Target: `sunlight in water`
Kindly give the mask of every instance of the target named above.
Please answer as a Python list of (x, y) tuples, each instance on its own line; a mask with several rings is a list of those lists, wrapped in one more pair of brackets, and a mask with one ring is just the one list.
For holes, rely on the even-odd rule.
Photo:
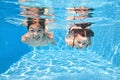
[[(120, 20), (118, 20), (119, 18), (119, 10), (114, 8), (118, 8), (120, 7), (117, 1), (113, 1), (103, 0), (102, 1), (96, 0), (91, 1), (87, 0), (60, 0), (62, 1), (55, 0), (49, 1), (51, 0), (31, 0), (23, 1), (21, 0), (21, 2), (3, 1), (0, 2), (8, 4), (16, 5), (20, 7), (20, 9), (16, 9), (17, 13), (19, 11), (20, 13), (13, 16), (5, 17), (5, 21), (9, 23), (14, 24), (17, 26), (24, 26), (26, 30), (29, 30), (24, 35), (20, 35), (26, 38), (20, 40), (27, 45), (34, 46), (33, 50), (27, 53), (23, 56), (22, 56), (20, 60), (16, 62), (12, 65), (10, 67), (7, 71), (1, 74), (0, 75), (0, 80), (119, 80), (120, 78), (120, 57), (120, 49), (119, 51), (120, 46), (119, 35), (120, 37), (119, 30), (119, 25)], [(38, 42), (34, 43), (34, 40), (43, 39), (43, 35), (41, 38), (42, 30), (42, 29), (37, 30), (38, 27), (43, 27), (43, 25), (37, 25), (37, 27), (35, 30), (40, 33), (37, 37), (33, 34), (31, 29), (33, 29), (36, 25), (30, 26), (26, 22), (32, 21), (33, 19), (33, 23), (39, 22), (39, 20), (44, 21), (45, 30), (51, 31), (48, 33), (54, 34), (52, 37), (48, 35), (46, 37), (53, 41), (49, 41), (43, 40), (43, 44), (38, 44), (41, 42)], [(86, 43), (82, 42), (82, 41), (78, 44), (83, 43), (88, 45), (83, 47), (77, 44), (77, 40), (82, 38), (78, 36), (77, 31), (78, 32), (82, 32), (83, 31), (78, 31), (76, 29), (76, 35), (73, 36), (73, 34), (72, 30), (73, 30), (75, 34), (75, 30), (72, 29), (69, 27), (74, 26), (79, 26), (83, 25), (82, 29), (86, 30), (86, 34), (81, 33), (83, 34), (82, 35), (87, 37), (87, 41), (85, 37)], [(67, 42), (67, 38), (72, 36), (72, 42)], [(80, 23), (84, 23), (86, 22), (89, 27), (82, 24), (77, 24)], [(87, 35), (87, 30), (89, 30), (90, 35)], [(30, 32), (30, 30), (33, 36), (31, 38)], [(42, 12), (38, 11), (36, 10), (43, 10)], [(43, 14), (41, 15), (37, 14), (39, 13)], [(8, 45), (7, 41), (5, 45)], [(116, 5), (113, 7), (114, 3)], [(46, 10), (48, 12), (43, 12)], [(29, 36), (27, 35), (26, 37), (26, 34), (29, 34)], [(25, 22), (25, 20), (29, 20)], [(78, 37), (78, 39), (74, 37)], [(32, 38), (32, 42), (30, 40)], [(66, 34), (69, 33), (69, 35)], [(30, 18), (32, 19), (27, 19)]]
[[(60, 79), (69, 80), (77, 80), (82, 79), (87, 80), (91, 79), (92, 80), (117, 80), (117, 79), (119, 68), (116, 68), (114, 67), (106, 61), (104, 60), (93, 52), (89, 51), (80, 51), (76, 50), (72, 51), (68, 50), (64, 51), (60, 51), (42, 50), (34, 50), (34, 51), (27, 54), (21, 58), (18, 62), (13, 64), (8, 71), (7, 71), (1, 75), (0, 79), (6, 80), (10, 80), (14, 79), (18, 80), (20, 79), (25, 80), (29, 79), (30, 80), (47, 80), (62, 80)], [(66, 55), (66, 52), (70, 52), (68, 53)]]

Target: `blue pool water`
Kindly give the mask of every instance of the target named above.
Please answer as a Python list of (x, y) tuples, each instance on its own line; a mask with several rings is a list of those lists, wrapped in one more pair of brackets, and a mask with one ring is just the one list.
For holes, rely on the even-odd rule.
[[(119, 34), (120, 28), (120, 15), (119, 17), (120, 9), (119, 11), (120, 5), (120, 1), (106, 0), (91, 0), (93, 1), (86, 0), (83, 2), (79, 0), (47, 0), (41, 1), (35, 0), (39, 2), (33, 4), (27, 3), (23, 4), (25, 5), (32, 6), (37, 6), (52, 7), (55, 15), (55, 21), (54, 25), (57, 25), (53, 28), (51, 25), (49, 28), (54, 34), (56, 43), (54, 46), (50, 45), (43, 47), (33, 48), (27, 45), (22, 43), (20, 39), (23, 34), (26, 33), (26, 28), (25, 28), (21, 25), (21, 21), (24, 19), (20, 14), (20, 7), (19, 9), (20, 4), (15, 0), (10, 1), (2, 0), (0, 2), (0, 12), (2, 16), (0, 16), (0, 70), (0, 80), (120, 80), (120, 32)], [(65, 7), (75, 7), (80, 6), (84, 6), (91, 7), (95, 9), (93, 12), (93, 17), (91, 18), (86, 19), (82, 22), (91, 22), (95, 23), (90, 27), (94, 31), (95, 35), (92, 39), (92, 44), (91, 46), (87, 48), (82, 50), (78, 50), (67, 46), (64, 41), (67, 30), (68, 29), (67, 24), (72, 23), (66, 21), (65, 18), (68, 14), (67, 15)]]

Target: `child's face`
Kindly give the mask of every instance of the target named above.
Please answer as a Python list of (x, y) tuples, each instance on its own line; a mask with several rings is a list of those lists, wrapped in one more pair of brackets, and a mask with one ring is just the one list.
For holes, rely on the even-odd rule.
[(43, 37), (44, 31), (44, 30), (39, 27), (35, 24), (32, 24), (29, 29), (29, 33), (31, 37), (32, 38), (36, 40), (41, 39)]
[(76, 36), (74, 43), (76, 48), (80, 48), (81, 49), (87, 47), (89, 43), (89, 41), (88, 37), (82, 37), (81, 35), (77, 35), (79, 36)]

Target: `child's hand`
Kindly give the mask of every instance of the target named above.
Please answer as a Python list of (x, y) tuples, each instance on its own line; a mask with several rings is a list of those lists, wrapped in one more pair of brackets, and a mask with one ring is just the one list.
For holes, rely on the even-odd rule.
[(22, 36), (21, 40), (22, 42), (26, 42), (29, 37), (30, 36), (26, 34)]
[(22, 42), (26, 42), (27, 39), (24, 37), (22, 37), (21, 40)]

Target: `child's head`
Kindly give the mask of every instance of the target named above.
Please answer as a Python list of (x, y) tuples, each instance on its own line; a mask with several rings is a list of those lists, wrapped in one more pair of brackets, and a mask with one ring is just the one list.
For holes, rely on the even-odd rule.
[(27, 22), (28, 26), (27, 24), (27, 28), (29, 31), (29, 27), (34, 24), (37, 24), (39, 27), (39, 24), (41, 28), (44, 29), (45, 29), (45, 19), (35, 18), (28, 18)]
[(90, 45), (91, 43), (91, 37), (95, 35), (94, 34), (92, 30), (88, 29), (72, 29), (72, 33), (74, 37), (73, 42), (74, 46), (72, 47), (81, 48), (79, 49), (84, 48)]
[(28, 30), (28, 31), (30, 35), (33, 39), (37, 40), (43, 37), (44, 33), (44, 29), (43, 26), (42, 26), (39, 24), (31, 24)]

